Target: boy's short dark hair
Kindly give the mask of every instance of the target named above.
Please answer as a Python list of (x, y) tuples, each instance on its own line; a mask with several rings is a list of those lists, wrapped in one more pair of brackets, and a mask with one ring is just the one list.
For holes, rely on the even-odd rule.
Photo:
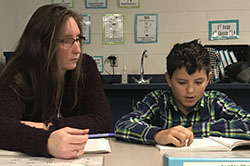
[(210, 59), (209, 54), (206, 48), (200, 44), (198, 40), (196, 38), (195, 40), (188, 42), (180, 44), (179, 43), (174, 45), (174, 46), (167, 57), (167, 71), (170, 78), (172, 78), (173, 73), (178, 69), (182, 68), (180, 67), (185, 67), (188, 74), (192, 74), (198, 70), (200, 71), (200, 70), (204, 69), (208, 75), (210, 71)]

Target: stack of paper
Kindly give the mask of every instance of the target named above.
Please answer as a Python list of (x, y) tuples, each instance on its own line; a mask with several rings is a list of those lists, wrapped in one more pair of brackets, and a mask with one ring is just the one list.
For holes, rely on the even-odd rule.
[(98, 138), (94, 139), (88, 139), (87, 144), (86, 142), (85, 153), (107, 153), (111, 152), (111, 147), (110, 149), (109, 141), (107, 139), (103, 138)]

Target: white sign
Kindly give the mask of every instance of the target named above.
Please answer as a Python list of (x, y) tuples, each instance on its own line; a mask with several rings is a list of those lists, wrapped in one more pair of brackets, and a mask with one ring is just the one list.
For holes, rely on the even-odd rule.
[(53, 0), (54, 5), (55, 4), (59, 4), (63, 6), (73, 8), (73, 0)]
[(97, 65), (97, 67), (100, 73), (104, 72), (103, 71), (103, 56), (92, 56), (95, 61)]
[(91, 32), (90, 34), (91, 30), (91, 25), (90, 16), (88, 15), (83, 15), (82, 19), (82, 23), (83, 37), (85, 37), (84, 43), (86, 44), (90, 44), (91, 40)]
[(140, 5), (140, 0), (119, 0), (119, 5), (118, 3), (119, 7), (139, 7)]
[(103, 43), (106, 44), (120, 44), (124, 43), (124, 15), (122, 14), (107, 14), (103, 16)]
[(88, 8), (107, 8), (107, 0), (85, 0), (85, 7)]
[(158, 38), (158, 15), (156, 14), (137, 14), (135, 20), (136, 18), (135, 25), (135, 42), (138, 43), (153, 43), (157, 42)]
[(239, 38), (239, 20), (225, 20), (221, 21), (209, 21), (209, 39), (211, 40), (228, 39), (235, 39)]

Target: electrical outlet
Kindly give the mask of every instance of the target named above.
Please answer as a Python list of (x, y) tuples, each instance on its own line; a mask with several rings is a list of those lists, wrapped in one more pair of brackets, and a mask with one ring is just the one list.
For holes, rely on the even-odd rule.
[(113, 67), (118, 67), (118, 60), (117, 59), (112, 62), (114, 63), (110, 63), (110, 66)]
[(116, 55), (112, 55), (108, 56), (108, 58), (110, 62), (110, 67), (118, 67), (118, 59)]

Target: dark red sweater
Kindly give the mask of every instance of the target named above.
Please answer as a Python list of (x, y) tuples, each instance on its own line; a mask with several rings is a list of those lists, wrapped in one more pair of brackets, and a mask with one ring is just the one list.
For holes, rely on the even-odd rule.
[[(21, 124), (20, 121), (23, 120), (27, 108), (24, 103), (11, 88), (0, 86), (0, 149), (10, 150), (22, 152), (34, 156), (49, 156), (47, 149), (47, 141), (52, 131), (68, 126), (83, 129), (90, 129), (90, 133), (95, 133), (108, 132), (110, 128), (110, 108), (102, 86), (99, 72), (97, 69), (95, 61), (89, 56), (85, 54), (83, 59), (84, 83), (86, 88), (79, 88), (78, 98), (78, 102), (76, 106), (72, 111), (68, 111), (67, 106), (71, 98), (64, 93), (61, 112), (64, 118), (52, 118), (53, 127), (48, 131), (41, 129), (34, 128)], [(34, 119), (34, 121), (39, 121), (39, 119)]]

